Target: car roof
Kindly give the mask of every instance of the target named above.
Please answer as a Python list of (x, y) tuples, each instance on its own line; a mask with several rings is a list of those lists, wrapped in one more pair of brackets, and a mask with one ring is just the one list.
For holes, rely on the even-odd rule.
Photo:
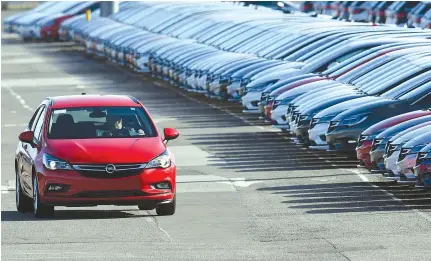
[(83, 94), (81, 95), (73, 95), (50, 97), (47, 99), (51, 100), (51, 108), (55, 109), (83, 107), (113, 106), (119, 106), (138, 107), (142, 106), (137, 99), (131, 96), (123, 95), (103, 95), (105, 94), (97, 95), (89, 95)]

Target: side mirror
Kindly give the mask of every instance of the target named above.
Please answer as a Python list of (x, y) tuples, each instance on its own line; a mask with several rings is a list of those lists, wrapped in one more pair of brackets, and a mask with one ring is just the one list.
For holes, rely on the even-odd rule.
[(34, 134), (34, 132), (32, 131), (26, 131), (22, 132), (19, 136), (19, 140), (22, 142), (33, 144)]
[(167, 141), (172, 140), (178, 138), (179, 134), (180, 133), (176, 130), (172, 128), (165, 128), (164, 131), (164, 140)]

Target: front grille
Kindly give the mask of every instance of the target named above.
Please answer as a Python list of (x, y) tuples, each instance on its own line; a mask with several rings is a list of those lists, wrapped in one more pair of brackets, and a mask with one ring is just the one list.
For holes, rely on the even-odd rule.
[(107, 198), (126, 197), (130, 197), (143, 196), (147, 195), (147, 194), (139, 190), (134, 190), (130, 191), (130, 190), (126, 191), (118, 190), (108, 190), (104, 191), (87, 191), (78, 193), (74, 195), (74, 197), (79, 198)]
[[(100, 164), (96, 165), (92, 164), (78, 165), (73, 165), (73, 168), (78, 171), (79, 174), (86, 177), (92, 178), (109, 179), (127, 177), (136, 175), (142, 172), (146, 165), (145, 163), (139, 163), (137, 164)], [(113, 171), (107, 171), (107, 166), (109, 165), (115, 166), (114, 167)]]

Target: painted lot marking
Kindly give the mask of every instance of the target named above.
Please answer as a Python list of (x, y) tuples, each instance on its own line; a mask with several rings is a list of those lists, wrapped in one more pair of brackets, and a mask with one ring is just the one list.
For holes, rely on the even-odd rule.
[(43, 78), (21, 79), (14, 79), (2, 80), (2, 86), (8, 86), (9, 88), (24, 87), (29, 87), (34, 88), (52, 86), (68, 86), (72, 85), (79, 86), (84, 86), (90, 84), (101, 84), (99, 85), (108, 84), (114, 84), (114, 81), (110, 80), (95, 78), (88, 77), (84, 78), (70, 77), (54, 77), (52, 78)]
[(246, 181), (245, 178), (231, 178), (231, 179), (220, 176), (212, 175), (178, 175), (177, 178), (177, 193), (191, 193), (214, 192), (235, 192), (237, 191), (235, 187), (247, 187), (253, 184), (262, 182), (264, 181)]
[(19, 124), (3, 124), (2, 127), (7, 127), (5, 128), (14, 127), (24, 127), (28, 125), (29, 124), (23, 123)]
[(2, 87), (6, 88), (12, 96), (14, 96), (23, 107), (23, 108), (28, 110), (30, 111), (34, 111), (34, 109), (27, 105), (25, 100), (18, 94), (14, 91), (12, 89), (10, 86), (2, 81)]

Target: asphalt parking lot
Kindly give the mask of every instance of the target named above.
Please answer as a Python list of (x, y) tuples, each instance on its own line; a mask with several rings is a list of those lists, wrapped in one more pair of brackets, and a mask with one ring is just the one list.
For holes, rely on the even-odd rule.
[[(147, 75), (136, 74), (102, 60), (91, 59), (70, 43), (24, 43), (15, 36), (2, 34), (1, 59), (1, 109), (1, 134), (2, 259), (7, 260), (144, 260), (148, 259), (185, 260), (427, 260), (430, 253), (430, 194), (411, 188), (381, 181), (355, 167), (357, 162), (346, 157), (324, 152), (313, 152), (294, 143), (289, 137), (275, 131), (250, 115), (242, 115), (240, 107), (229, 103), (207, 100), (196, 94), (188, 94)], [(175, 154), (178, 166), (178, 193), (177, 212), (174, 216), (159, 217), (152, 211), (141, 211), (136, 207), (57, 208), (56, 215), (53, 219), (35, 220), (31, 214), (22, 215), (15, 210), (13, 160), (18, 135), (30, 118), (34, 109), (47, 96), (78, 94), (84, 92), (126, 94), (132, 95), (143, 101), (160, 128), (169, 127), (177, 128), (182, 135), (168, 145)]]

